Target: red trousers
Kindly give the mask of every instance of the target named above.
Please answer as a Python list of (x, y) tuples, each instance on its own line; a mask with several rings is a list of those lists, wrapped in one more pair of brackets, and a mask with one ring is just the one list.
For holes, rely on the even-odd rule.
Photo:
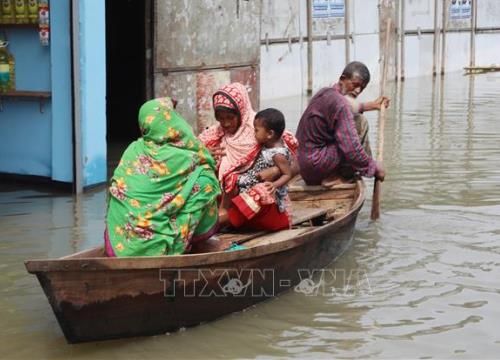
[(244, 227), (245, 228), (249, 228), (257, 230), (263, 230), (276, 231), (290, 228), (290, 222), (288, 214), (279, 212), (277, 204), (263, 205), (260, 210), (256, 215), (249, 219), (235, 206), (232, 206), (228, 211), (229, 220), (232, 226), (236, 228)]

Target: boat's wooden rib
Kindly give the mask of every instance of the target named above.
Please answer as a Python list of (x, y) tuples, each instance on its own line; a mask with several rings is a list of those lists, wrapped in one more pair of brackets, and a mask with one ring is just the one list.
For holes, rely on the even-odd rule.
[(215, 252), (194, 253), (178, 256), (111, 258), (105, 257), (102, 247), (91, 249), (58, 259), (25, 261), (26, 269), (37, 276), (64, 333), (69, 343), (132, 336), (160, 334), (186, 326), (192, 326), (244, 308), (292, 288), (302, 280), (300, 270), (321, 269), (341, 254), (348, 246), (352, 236), (357, 215), (364, 201), (365, 188), (362, 180), (353, 185), (329, 188), (307, 189), (306, 185), (292, 191), (294, 198), (292, 203), (295, 216), (295, 228), (274, 233), (219, 234), (217, 238), (225, 240), (224, 246), (233, 242), (244, 241), (245, 249), (233, 251), (219, 251), (228, 248), (220, 246), (212, 247)]

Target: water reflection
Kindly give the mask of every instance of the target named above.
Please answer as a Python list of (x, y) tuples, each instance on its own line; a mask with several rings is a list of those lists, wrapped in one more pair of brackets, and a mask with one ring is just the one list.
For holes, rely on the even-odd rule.
[[(0, 310), (2, 314), (0, 344), (6, 358), (50, 358), (85, 357), (156, 358), (170, 356), (176, 358), (281, 358), (285, 357), (388, 358), (496, 358), (500, 348), (500, 336), (496, 331), (500, 310), (500, 170), (497, 166), (500, 160), (499, 74), (489, 74), (475, 77), (450, 76), (443, 81), (431, 78), (409, 79), (400, 85), (392, 85), (392, 106), (388, 109), (384, 135), (384, 161), (389, 174), (383, 185), (381, 220), (375, 223), (369, 221), (370, 200), (363, 209), (357, 224), (356, 238), (351, 248), (330, 270), (364, 274), (366, 281), (354, 281), (346, 288), (345, 276), (336, 278), (330, 283), (336, 291), (310, 296), (293, 292), (224, 319), (178, 333), (142, 339), (124, 340), (70, 346), (66, 344), (47, 302), (35, 278), (27, 275), (21, 262), (28, 258), (57, 257), (101, 243), (106, 192), (98, 191), (78, 198), (41, 191), (3, 188), (0, 194), (0, 225), (3, 230), (0, 244), (1, 288)], [(262, 101), (261, 107), (273, 106), (284, 110), (290, 128), (294, 129), (306, 103), (302, 96), (275, 101)], [(368, 113), (371, 139), (377, 139), (377, 114)], [(372, 86), (365, 98), (375, 97), (379, 90)]]

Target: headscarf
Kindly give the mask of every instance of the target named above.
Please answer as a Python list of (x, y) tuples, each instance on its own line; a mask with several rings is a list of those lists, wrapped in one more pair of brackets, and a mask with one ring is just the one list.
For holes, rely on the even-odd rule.
[(146, 102), (139, 110), (139, 121), (142, 137), (130, 144), (123, 154), (111, 180), (110, 195), (107, 218), (107, 229), (110, 241), (117, 256), (143, 256), (182, 253), (195, 233), (200, 220), (201, 211), (211, 205), (216, 211), (216, 197), (221, 193), (215, 174), (215, 162), (209, 152), (194, 135), (191, 127), (173, 108), (171, 98), (161, 98)]
[(208, 147), (221, 146), (225, 148), (226, 154), (221, 160), (218, 171), (219, 180), (222, 181), (230, 169), (239, 164), (240, 160), (256, 149), (258, 145), (254, 135), (254, 124), (255, 112), (252, 108), (248, 93), (244, 85), (240, 83), (232, 83), (222, 87), (214, 93), (213, 100), (214, 111), (219, 106), (238, 111), (240, 115), (241, 123), (235, 134), (226, 134), (219, 123), (205, 130), (199, 135), (199, 139)]
[[(256, 114), (251, 105), (248, 92), (243, 84), (239, 83), (232, 83), (222, 87), (214, 93), (213, 100), (213, 104), (214, 110), (219, 107), (224, 107), (229, 109), (239, 111), (242, 123), (234, 135), (226, 134), (219, 123), (205, 130), (199, 135), (199, 139), (208, 147), (220, 146), (225, 147), (226, 156), (221, 159), (218, 170), (218, 177), (224, 191), (229, 192), (234, 188), (238, 174), (247, 170), (252, 166), (254, 160), (256, 160), (260, 150), (260, 146), (255, 139), (254, 128), (254, 119)], [(292, 133), (285, 130), (282, 136), (283, 140), (294, 156), (298, 147), (298, 142)]]

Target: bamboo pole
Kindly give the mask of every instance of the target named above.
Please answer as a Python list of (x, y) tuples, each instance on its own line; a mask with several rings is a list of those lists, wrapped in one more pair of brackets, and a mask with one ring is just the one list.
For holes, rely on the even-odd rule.
[(401, 27), (400, 31), (401, 41), (400, 52), (401, 50), (400, 73), (400, 79), (404, 81), (405, 75), (405, 6), (406, 0), (401, 0)]
[(448, 0), (443, 0), (442, 19), (442, 41), (441, 68), (441, 75), (445, 74), (446, 52), (446, 38), (447, 24), (448, 4)]
[(345, 65), (349, 64), (350, 60), (350, 13), (349, 0), (345, 0), (344, 2), (345, 10), (344, 18), (345, 28)]
[(472, 67), (471, 68), (475, 66), (475, 37), (477, 22), (476, 24), (477, 16), (477, 2), (478, 1), (474, 0), (471, 5), (471, 22), (470, 43), (470, 58), (469, 67)]
[(307, 94), (312, 96), (313, 86), (313, 39), (312, 16), (312, 0), (307, 0), (307, 34), (308, 38), (307, 57), (308, 73), (308, 77)]
[(438, 0), (435, 0), (434, 5), (434, 28), (433, 49), (433, 67), (432, 72), (434, 77), (437, 73), (438, 61), (438, 57), (439, 37), (439, 33), (440, 31), (438, 23), (438, 4), (439, 4)]
[[(385, 89), (387, 78), (389, 50), (389, 43), (391, 31), (391, 18), (389, 17), (386, 23), (386, 29), (384, 51), (382, 81), (380, 91), (381, 96), (385, 93)], [(382, 103), (379, 114), (378, 145), (377, 158), (377, 162), (381, 163), (383, 160), (384, 138), (385, 122), (385, 107)], [(375, 178), (374, 185), (373, 196), (372, 200), (371, 219), (376, 221), (380, 216), (380, 207), (381, 185), (381, 181), (376, 179)]]
[(395, 81), (398, 82), (399, 80), (400, 69), (399, 67), (400, 41), (400, 26), (401, 22), (400, 15), (401, 6), (400, 5), (400, 1), (396, 1), (396, 13), (395, 24), (396, 36), (395, 40), (396, 45), (395, 54)]

